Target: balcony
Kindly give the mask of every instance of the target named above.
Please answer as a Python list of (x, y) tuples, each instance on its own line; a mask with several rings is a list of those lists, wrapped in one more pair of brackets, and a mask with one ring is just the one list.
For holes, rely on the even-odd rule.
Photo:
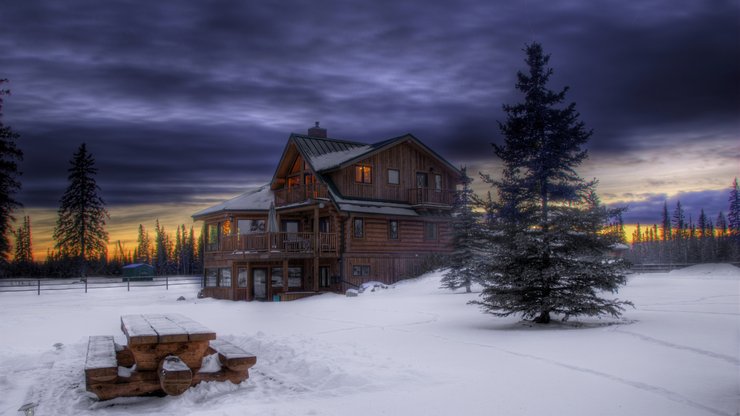
[(328, 193), (327, 189), (324, 185), (317, 183), (310, 184), (286, 187), (287, 188), (279, 189), (274, 191), (276, 208), (277, 207), (304, 202), (310, 199), (324, 198), (328, 198)]
[(218, 244), (207, 245), (207, 252), (219, 252), (242, 256), (256, 255), (262, 257), (266, 255), (270, 257), (312, 257), (316, 255), (329, 257), (338, 255), (338, 235), (334, 233), (319, 233), (317, 242), (315, 233), (295, 232), (280, 232), (276, 233), (259, 233), (240, 235), (232, 235), (222, 236)]
[(413, 188), (408, 190), (408, 200), (410, 205), (417, 206), (437, 206), (450, 207), (454, 204), (456, 191), (452, 190), (429, 188)]

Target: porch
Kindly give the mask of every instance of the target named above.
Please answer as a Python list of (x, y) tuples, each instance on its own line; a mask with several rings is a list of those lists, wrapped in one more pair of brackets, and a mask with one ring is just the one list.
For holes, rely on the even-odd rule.
[(206, 249), (207, 253), (217, 253), (241, 257), (254, 256), (261, 258), (270, 257), (333, 257), (338, 257), (338, 233), (288, 232), (260, 233), (228, 235), (221, 236), (218, 245), (211, 245)]

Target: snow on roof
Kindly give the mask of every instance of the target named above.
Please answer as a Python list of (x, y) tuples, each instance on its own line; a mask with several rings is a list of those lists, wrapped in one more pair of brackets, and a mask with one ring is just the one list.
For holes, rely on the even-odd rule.
[(219, 212), (228, 211), (265, 211), (269, 210), (270, 203), (274, 200), (273, 192), (268, 185), (264, 185), (258, 188), (254, 188), (236, 197), (198, 212), (192, 215), (195, 218)]
[(370, 214), (395, 215), (402, 216), (419, 216), (419, 214), (413, 209), (411, 207), (407, 208), (394, 206), (365, 203), (338, 203), (340, 211)]
[(320, 171), (335, 167), (346, 161), (354, 158), (372, 150), (372, 146), (368, 145), (364, 145), (341, 151), (333, 152), (311, 157), (308, 158), (308, 162), (316, 171)]
[(408, 204), (387, 202), (358, 200), (342, 198), (330, 189), (330, 195), (341, 211), (371, 214), (396, 215), (403, 216), (419, 216), (419, 213)]
[(124, 269), (135, 268), (143, 266), (152, 267), (151, 265), (144, 263), (134, 263), (121, 267)]

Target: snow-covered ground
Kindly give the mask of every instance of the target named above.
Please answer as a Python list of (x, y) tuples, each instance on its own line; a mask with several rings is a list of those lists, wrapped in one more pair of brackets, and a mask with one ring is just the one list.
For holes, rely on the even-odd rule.
[[(80, 292), (0, 293), (0, 415), (13, 415), (24, 402), (38, 402), (37, 415), (378, 415), (737, 415), (740, 409), (740, 269), (725, 265), (703, 265), (669, 273), (634, 275), (618, 297), (632, 300), (637, 308), (628, 310), (623, 319), (589, 319), (533, 327), (515, 317), (503, 319), (480, 313), (477, 307), (465, 304), (478, 295), (438, 290), (440, 274), (433, 274), (354, 297), (328, 294), (288, 303), (249, 303), (196, 298), (196, 287), (121, 289), (99, 289), (86, 294)], [(178, 397), (129, 398), (97, 403), (85, 390), (83, 370), (88, 335), (115, 335), (118, 343), (126, 343), (118, 327), (121, 314), (180, 312), (214, 329), (220, 336), (258, 355), (250, 379), (238, 386), (228, 383), (204, 383)]]

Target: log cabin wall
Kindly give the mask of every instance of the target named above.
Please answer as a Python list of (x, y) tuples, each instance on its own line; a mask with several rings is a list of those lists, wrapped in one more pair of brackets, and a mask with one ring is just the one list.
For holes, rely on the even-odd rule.
[[(431, 254), (450, 254), (452, 250), (452, 229), (448, 217), (391, 217), (363, 216), (358, 214), (347, 217), (343, 241), (346, 243), (342, 267), (344, 281), (351, 286), (359, 285), (368, 281), (378, 281), (388, 284), (394, 283), (405, 278), (418, 276), (422, 272)], [(364, 234), (362, 238), (356, 238), (353, 233), (352, 225), (355, 218), (362, 218), (364, 225)], [(434, 223), (437, 231), (436, 239), (425, 239), (425, 223)], [(389, 220), (398, 221), (398, 239), (389, 239)], [(355, 266), (360, 266), (360, 270), (355, 270)]]
[[(416, 176), (417, 172), (428, 174), (428, 187), (435, 187), (433, 175), (438, 174), (442, 176), (442, 189), (454, 190), (457, 183), (456, 177), (443, 164), (416, 145), (406, 142), (390, 148), (357, 163), (359, 165), (368, 165), (372, 167), (372, 183), (358, 183), (355, 179), (355, 166), (350, 166), (329, 174), (329, 177), (342, 195), (349, 198), (358, 198), (405, 202), (409, 201), (409, 190), (417, 187)], [(399, 184), (388, 184), (388, 173), (389, 169), (399, 170)]]

